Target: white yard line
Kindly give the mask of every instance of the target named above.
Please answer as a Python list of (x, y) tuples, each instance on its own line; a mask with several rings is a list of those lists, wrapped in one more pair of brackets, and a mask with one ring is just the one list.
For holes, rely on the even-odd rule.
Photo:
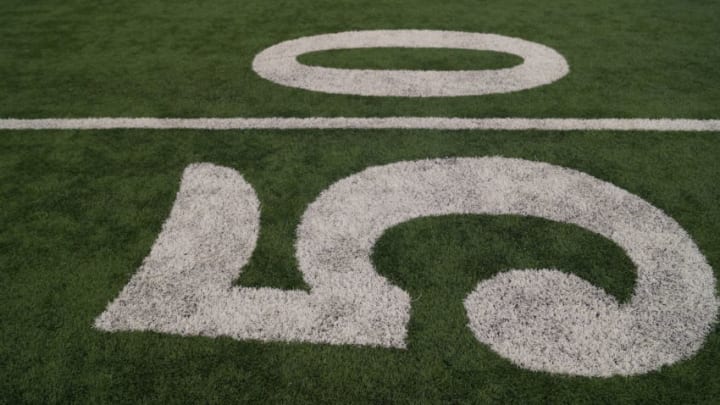
[(573, 118), (461, 118), (439, 117), (325, 117), (291, 118), (280, 117), (258, 118), (119, 118), (101, 117), (99, 118), (58, 118), (24, 119), (5, 118), (0, 120), (0, 130), (51, 130), (152, 129), (248, 130), (257, 129), (287, 130), (300, 129), (423, 129), (446, 130), (517, 130), (572, 131), (604, 130), (619, 131), (665, 131), (688, 132), (720, 132), (720, 119), (685, 119), (603, 118), (595, 119)]

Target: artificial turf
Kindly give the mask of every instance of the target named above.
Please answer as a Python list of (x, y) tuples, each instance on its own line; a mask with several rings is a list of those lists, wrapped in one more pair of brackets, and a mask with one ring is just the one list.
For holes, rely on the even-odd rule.
[[(718, 82), (720, 19), (717, 0), (561, 0), (530, 2), (524, 0), (454, 1), (406, 0), (375, 2), (351, 0), (308, 0), (296, 1), (236, 0), (188, 1), (156, 0), (100, 1), (3, 0), (0, 9), (0, 117), (165, 116), (170, 117), (269, 116), (421, 116), (634, 117), (716, 118), (720, 97)], [(567, 59), (571, 73), (556, 83), (528, 91), (473, 97), (433, 98), (361, 97), (320, 93), (283, 87), (258, 77), (251, 69), (253, 57), (263, 49), (284, 41), (310, 35), (369, 29), (423, 29), (485, 32), (517, 37), (552, 47)], [(408, 54), (386, 51), (387, 65), (400, 65)], [(461, 68), (461, 57), (450, 57), (440, 68)], [(332, 66), (332, 57), (307, 55)], [(353, 59), (368, 59), (354, 51)]]
[[(295, 229), (306, 206), (333, 182), (371, 166), (406, 160), (454, 156), (506, 156), (542, 161), (583, 171), (634, 193), (662, 209), (685, 228), (720, 276), (720, 133), (588, 132), (529, 132), (390, 130), (256, 131), (110, 130), (106, 131), (0, 131), (0, 403), (276, 402), (295, 403), (422, 402), (579, 403), (717, 403), (720, 393), (720, 330), (716, 325), (697, 356), (652, 373), (631, 377), (591, 378), (562, 376), (520, 369), (476, 340), (469, 329), (462, 301), (478, 282), (510, 268), (553, 267), (576, 274), (624, 301), (630, 297), (634, 284), (633, 266), (620, 248), (600, 236), (570, 225), (513, 216), (455, 216), (417, 219), (390, 229), (377, 243), (372, 257), (378, 272), (409, 293), (413, 299), (407, 350), (363, 347), (255, 342), (134, 332), (106, 333), (93, 329), (93, 321), (129, 280), (149, 251), (171, 209), (183, 168), (192, 162), (210, 162), (235, 168), (254, 186), (262, 205), (262, 227), (256, 251), (237, 284), (288, 289), (306, 288), (294, 260)], [(344, 1), (171, 1), (3, 0), (0, 9), (0, 118), (93, 117), (447, 116), (454, 117), (634, 117), (720, 118), (720, 89), (720, 4), (709, 0), (523, 1), (519, 0), (459, 1), (400, 0), (391, 2)], [(251, 69), (253, 56), (268, 46), (303, 36), (358, 29), (436, 29), (497, 33), (549, 45), (567, 58), (571, 73), (554, 84), (518, 93), (472, 97), (415, 99), (330, 95), (283, 87), (259, 78)], [(512, 55), (452, 50), (337, 50), (301, 56), (304, 63), (347, 68), (457, 69), (510, 67), (518, 62)]]
[(379, 241), (372, 256), (378, 272), (411, 294), (413, 302), (407, 350), (363, 347), (254, 342), (136, 332), (106, 333), (93, 329), (92, 322), (127, 282), (148, 252), (169, 212), (183, 168), (191, 162), (208, 161), (238, 169), (257, 191), (262, 205), (262, 228), (257, 250), (238, 282), (243, 285), (304, 288), (293, 255), (294, 230), (304, 209), (324, 189), (337, 180), (372, 165), (429, 157), (498, 155), (543, 161), (584, 171), (639, 195), (672, 216), (690, 233), (715, 270), (720, 268), (720, 189), (715, 181), (720, 175), (718, 134), (642, 133), (588, 133), (383, 131), (268, 131), (229, 132), (120, 130), (101, 132), (5, 132), (0, 139), (0, 194), (3, 208), (0, 214), (0, 318), (0, 390), (4, 402), (350, 402), (585, 402), (712, 403), (720, 394), (720, 331), (716, 328), (695, 358), (636, 377), (590, 378), (560, 376), (520, 369), (476, 340), (468, 328), (462, 300), (479, 281), (511, 268), (554, 267), (581, 276), (622, 300), (629, 298), (634, 284), (633, 266), (621, 249), (606, 239), (574, 226), (515, 216), (454, 216), (418, 219), (392, 228)]
[(296, 60), (306, 65), (350, 69), (387, 69), (410, 70), (462, 70), (485, 69), (499, 69), (513, 67), (522, 63), (523, 59), (519, 56), (501, 52), (438, 48), (367, 48), (363, 49), (348, 49), (312, 52), (299, 56)]

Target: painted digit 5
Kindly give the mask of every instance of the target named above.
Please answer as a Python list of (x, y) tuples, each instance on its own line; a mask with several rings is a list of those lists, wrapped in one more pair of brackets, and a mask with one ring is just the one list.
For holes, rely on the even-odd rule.
[(623, 306), (605, 292), (574, 275), (551, 269), (511, 270), (479, 283), (465, 301), (470, 327), (477, 339), (521, 367), (549, 372), (591, 376), (628, 375), (648, 372), (691, 356), (699, 350), (717, 315), (714, 273), (693, 241), (679, 224), (646, 201), (615, 186), (580, 172), (544, 163), (497, 157), (412, 161), (372, 167), (332, 184), (308, 207), (297, 230), (296, 257), (310, 292), (260, 288), (232, 287), (232, 282), (252, 255), (259, 231), (259, 203), (251, 186), (234, 170), (207, 164), (193, 164), (186, 169), (173, 209), (148, 257), (117, 298), (96, 320), (96, 327), (107, 331), (146, 330), (185, 335), (228, 336), (238, 339), (369, 345), (404, 348), (410, 311), (410, 296), (376, 272), (370, 258), (371, 249), (386, 229), (414, 218), (452, 214), (525, 215), (574, 224), (609, 238), (623, 248), (638, 270), (633, 298)]

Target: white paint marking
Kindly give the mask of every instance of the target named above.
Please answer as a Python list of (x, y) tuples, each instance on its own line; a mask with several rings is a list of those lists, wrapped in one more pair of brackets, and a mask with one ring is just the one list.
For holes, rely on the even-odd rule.
[(615, 186), (578, 171), (542, 163), (496, 157), (425, 160), (372, 167), (332, 184), (306, 210), (297, 231), (296, 254), (299, 268), (311, 292), (231, 287), (232, 279), (247, 262), (255, 245), (259, 226), (259, 203), (251, 187), (236, 171), (207, 164), (191, 165), (185, 172), (175, 205), (149, 256), (119, 296), (95, 322), (103, 330), (150, 330), (187, 335), (230, 336), (239, 339), (297, 341), (405, 347), (406, 326), (410, 316), (410, 297), (376, 272), (370, 258), (373, 246), (387, 229), (414, 218), (454, 214), (519, 215), (539, 217), (580, 226), (610, 239), (623, 248), (637, 268), (637, 281), (630, 303), (621, 305), (611, 296), (578, 277), (555, 270), (513, 270), (480, 282), (465, 302), (472, 331), (478, 339), (521, 367), (549, 372), (593, 376), (641, 374), (687, 358), (698, 352), (718, 313), (714, 274), (695, 244), (678, 223), (642, 199)]
[(400, 348), (404, 347), (405, 325), (409, 318), (409, 298), (405, 292), (390, 285), (380, 276), (366, 278), (353, 272), (319, 275), (326, 269), (309, 270), (302, 260), (307, 254), (300, 249), (298, 253), (305, 279), (312, 288), (311, 292), (258, 288), (233, 287), (232, 282), (249, 259), (255, 246), (259, 230), (259, 203), (251, 186), (234, 170), (204, 163), (191, 165), (185, 170), (178, 194), (170, 215), (148, 257), (120, 294), (96, 320), (95, 327), (108, 331), (131, 330), (146, 330), (183, 335), (228, 336), (238, 339), (254, 339), (270, 341), (301, 341), (318, 343), (374, 345)]
[[(570, 71), (565, 58), (553, 49), (543, 45), (525, 40), (495, 34), (428, 30), (374, 30), (370, 31), (354, 31), (305, 37), (280, 43), (264, 50), (256, 56), (253, 62), (253, 69), (263, 78), (285, 86), (327, 93), (372, 96), (425, 97), (443, 97), (481, 95), (519, 91), (551, 83), (566, 75)], [(388, 48), (437, 48), (503, 52), (517, 55), (525, 59), (522, 64), (510, 68), (478, 70), (450, 71), (389, 70), (344, 69), (305, 65), (298, 62), (297, 57), (306, 53), (339, 49)]]
[(268, 118), (104, 118), (93, 118), (0, 119), (0, 130), (97, 130), (120, 129), (188, 129), (211, 130), (254, 130), (345, 129), (411, 129), (434, 130), (498, 130), (502, 131), (527, 130), (552, 131), (596, 131), (601, 130), (616, 131), (701, 132), (720, 132), (720, 119), (649, 119), (605, 118), (595, 119), (573, 118), (460, 118), (438, 117), (328, 117), (293, 118), (274, 117)]

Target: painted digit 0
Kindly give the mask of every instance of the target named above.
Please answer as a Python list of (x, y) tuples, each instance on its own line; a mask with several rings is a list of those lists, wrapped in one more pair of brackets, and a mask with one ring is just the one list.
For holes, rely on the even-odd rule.
[[(450, 31), (420, 30), (372, 30), (368, 31), (354, 31), (305, 37), (276, 44), (260, 52), (253, 61), (253, 68), (261, 77), (281, 85), (320, 92), (369, 96), (442, 97), (480, 95), (511, 92), (528, 89), (551, 83), (565, 76), (570, 70), (564, 57), (547, 46), (522, 39), (493, 34)], [(311, 52), (339, 49), (383, 48), (387, 47), (464, 49), (480, 51), (494, 51), (514, 54), (523, 58), (523, 63), (512, 68), (454, 71), (381, 70), (343, 69), (304, 65), (297, 61), (298, 56)]]

